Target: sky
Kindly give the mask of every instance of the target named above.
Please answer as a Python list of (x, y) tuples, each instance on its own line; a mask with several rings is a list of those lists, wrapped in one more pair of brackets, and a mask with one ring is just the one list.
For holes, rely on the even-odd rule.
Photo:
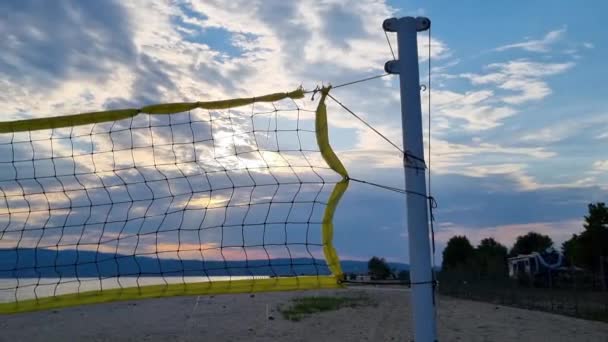
[[(383, 19), (408, 15), (430, 17), (432, 24), (430, 51), (432, 87), (421, 94), (425, 121), (431, 93), (431, 149), (432, 193), (439, 205), (435, 212), (436, 262), (441, 262), (441, 250), (451, 236), (465, 233), (474, 244), (490, 236), (510, 247), (515, 237), (532, 230), (550, 235), (557, 245), (581, 229), (587, 203), (608, 199), (608, 111), (605, 102), (607, 71), (603, 64), (608, 54), (600, 15), (608, 9), (603, 1), (589, 1), (582, 5), (530, 0), (524, 3), (383, 1), (377, 0), (343, 1), (108, 1), (98, 2), (10, 0), (0, 3), (0, 35), (4, 37), (0, 65), (0, 94), (2, 121), (136, 106), (175, 101), (203, 101), (265, 94), (346, 82), (383, 73), (384, 62), (393, 59), (382, 28)], [(404, 196), (360, 184), (351, 184), (335, 216), (335, 246), (343, 259), (365, 259), (375, 254), (393, 261), (409, 261)], [(331, 143), (353, 177), (403, 188), (402, 162), (395, 149), (330, 100), (328, 107)], [(401, 145), (401, 132), (398, 77), (393, 76), (332, 90), (332, 94), (391, 140)], [(428, 33), (419, 33), (421, 83), (427, 84), (429, 52)], [(392, 48), (398, 44), (391, 33)]]

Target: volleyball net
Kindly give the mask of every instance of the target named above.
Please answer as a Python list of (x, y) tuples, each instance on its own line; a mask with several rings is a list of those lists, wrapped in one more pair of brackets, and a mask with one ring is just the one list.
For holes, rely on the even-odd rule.
[(159, 104), (140, 108), (13, 121), (0, 123), (0, 314), (121, 300), (181, 295), (273, 291), (339, 287), (342, 275), (337, 254), (332, 244), (333, 230), (332, 219), (340, 198), (348, 186), (348, 173), (329, 145), (325, 100), (330, 88), (323, 88), (313, 110), (301, 105), (304, 94), (303, 89), (257, 97), (205, 102)]

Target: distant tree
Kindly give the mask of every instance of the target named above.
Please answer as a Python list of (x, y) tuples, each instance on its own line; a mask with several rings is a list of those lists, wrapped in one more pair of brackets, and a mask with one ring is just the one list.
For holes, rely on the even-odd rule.
[(599, 272), (600, 257), (604, 257), (608, 256), (608, 207), (602, 202), (588, 205), (589, 214), (585, 218), (583, 226), (584, 230), (572, 244), (576, 246), (574, 255), (575, 263), (595, 272)]
[(369, 260), (368, 265), (368, 270), (370, 275), (372, 279), (379, 280), (383, 280), (389, 278), (392, 274), (391, 270), (388, 264), (384, 258), (379, 258), (375, 256)]
[(492, 238), (485, 238), (484, 240), (483, 238), (477, 248), (481, 251), (486, 252), (489, 254), (502, 254), (507, 252), (507, 248)]
[(553, 241), (549, 236), (541, 234), (534, 232), (530, 232), (522, 236), (518, 236), (514, 245), (509, 254), (512, 256), (516, 256), (522, 254), (529, 254), (533, 252), (541, 252), (553, 246)]
[(573, 234), (570, 239), (563, 242), (561, 247), (563, 255), (567, 263), (574, 265), (581, 265), (579, 235)]
[(402, 270), (398, 273), (397, 278), (402, 282), (409, 282), (410, 280), (410, 275), (409, 271), (405, 270)]
[(443, 252), (442, 270), (452, 270), (469, 265), (474, 259), (475, 251), (466, 236), (453, 236), (448, 242)]
[(507, 248), (492, 238), (487, 238), (482, 240), (476, 249), (475, 253), (479, 270), (478, 270), (481, 275), (486, 276), (501, 277), (507, 275)]
[(594, 204), (593, 203), (588, 205), (588, 209), (589, 215), (585, 216), (585, 222), (583, 226), (587, 230), (597, 229), (600, 230), (604, 230), (608, 229), (608, 208), (605, 203), (599, 202)]

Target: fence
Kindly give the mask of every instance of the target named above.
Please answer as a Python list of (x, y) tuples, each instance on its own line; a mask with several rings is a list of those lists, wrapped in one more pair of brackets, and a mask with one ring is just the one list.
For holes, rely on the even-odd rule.
[(506, 278), (484, 279), (463, 276), (459, 274), (440, 274), (439, 278), (438, 291), (442, 295), (528, 309), (543, 311), (586, 319), (608, 322), (608, 292), (594, 290), (592, 286), (583, 279), (566, 282), (556, 282), (554, 288), (529, 286), (524, 282)]

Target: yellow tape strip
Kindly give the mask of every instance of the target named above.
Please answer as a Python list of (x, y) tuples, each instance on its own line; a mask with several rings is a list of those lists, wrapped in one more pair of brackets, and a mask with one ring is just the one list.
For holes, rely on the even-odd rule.
[(321, 97), (316, 112), (316, 116), (315, 125), (317, 142), (319, 146), (322, 155), (324, 159), (331, 168), (346, 179), (348, 179), (348, 174), (345, 168), (330, 146), (328, 130), (327, 111), (325, 101), (327, 95), (332, 87), (326, 87), (321, 90)]
[(188, 111), (198, 108), (212, 110), (227, 109), (246, 105), (258, 102), (273, 102), (288, 98), (297, 99), (304, 97), (304, 92), (302, 88), (286, 93), (275, 93), (262, 96), (249, 98), (241, 98), (218, 101), (183, 103), (172, 103), (152, 105), (137, 109), (135, 108), (129, 109), (84, 113), (64, 116), (40, 118), (21, 120), (6, 122), (0, 122), (0, 133), (7, 133), (59, 128), (90, 124), (114, 121), (134, 117), (140, 113), (155, 114), (173, 114)]
[(321, 89), (322, 94), (316, 112), (315, 128), (317, 141), (321, 153), (328, 166), (342, 176), (342, 180), (336, 184), (328, 200), (324, 214), (322, 224), (322, 240), (324, 247), (324, 255), (329, 268), (338, 281), (343, 280), (343, 274), (338, 256), (333, 244), (333, 217), (338, 204), (342, 196), (348, 187), (349, 181), (349, 177), (345, 168), (331, 147), (329, 140), (327, 113), (325, 102), (326, 97), (331, 87)]
[(262, 279), (246, 279), (231, 281), (206, 282), (162, 285), (155, 285), (98, 291), (92, 291), (41, 298), (8, 303), (0, 303), (0, 314), (16, 313), (52, 309), (81, 305), (120, 301), (176, 296), (199, 295), (208, 295), (238, 293), (285, 291), (317, 289), (341, 288), (334, 276), (299, 276), (297, 277), (282, 277)]

